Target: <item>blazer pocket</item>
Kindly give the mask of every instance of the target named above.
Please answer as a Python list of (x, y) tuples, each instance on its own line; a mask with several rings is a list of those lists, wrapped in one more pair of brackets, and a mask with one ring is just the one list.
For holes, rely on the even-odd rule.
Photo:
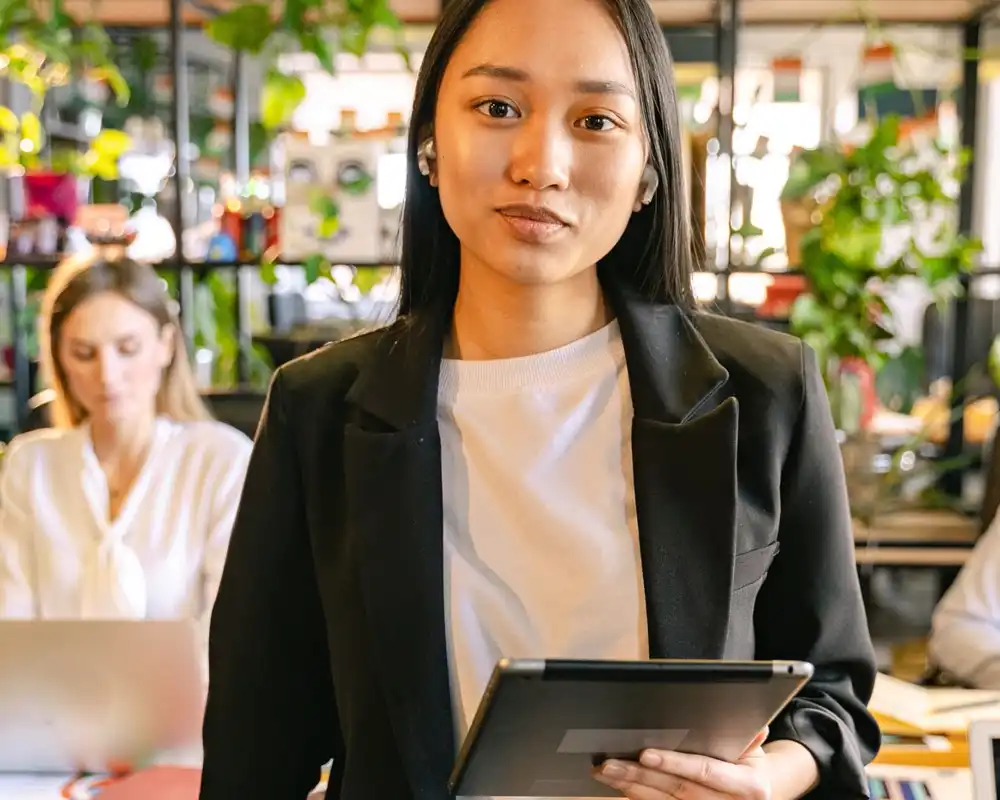
[(757, 583), (765, 577), (772, 561), (779, 549), (779, 542), (775, 541), (765, 546), (737, 555), (734, 560), (733, 592), (735, 592)]

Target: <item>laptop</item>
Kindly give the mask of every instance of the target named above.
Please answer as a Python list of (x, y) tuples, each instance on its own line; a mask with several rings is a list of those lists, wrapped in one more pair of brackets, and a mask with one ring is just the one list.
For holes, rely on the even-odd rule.
[(968, 740), (974, 800), (998, 800), (1000, 796), (1000, 719), (983, 719), (974, 721), (969, 725)]
[(68, 774), (80, 771), (100, 773), (140, 767), (164, 751), (186, 752), (199, 746), (206, 693), (200, 639), (193, 621), (74, 621), (32, 620), (28, 621), (0, 621), (0, 773)]
[(867, 771), (871, 800), (969, 800), (1000, 800), (1000, 719), (979, 719), (970, 723), (968, 730), (969, 768), (940, 768), (874, 764)]

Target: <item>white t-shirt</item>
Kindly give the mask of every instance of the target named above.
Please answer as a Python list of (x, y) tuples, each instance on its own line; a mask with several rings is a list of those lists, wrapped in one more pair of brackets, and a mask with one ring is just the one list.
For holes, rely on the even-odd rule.
[(123, 619), (197, 619), (206, 627), (220, 578), (252, 446), (247, 436), (222, 423), (211, 421), (179, 423), (162, 417), (156, 420), (149, 454), (114, 522), (109, 520), (107, 481), (93, 450), (88, 428), (39, 430), (16, 437), (7, 448), (0, 480), (0, 618)]
[(631, 435), (633, 413), (623, 347), (616, 321), (597, 332), (557, 350), (526, 357), (488, 361), (443, 360), (439, 384), (438, 419), (442, 445), (446, 627), (456, 733), (460, 741), (467, 731), (494, 666), (500, 657), (623, 659), (648, 659), (648, 637), (634, 498)]

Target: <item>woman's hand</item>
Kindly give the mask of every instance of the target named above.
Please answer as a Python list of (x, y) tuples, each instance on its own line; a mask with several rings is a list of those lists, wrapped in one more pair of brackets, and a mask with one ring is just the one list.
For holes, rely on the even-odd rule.
[(703, 756), (656, 750), (646, 750), (641, 755), (639, 763), (609, 760), (595, 771), (595, 779), (620, 791), (630, 800), (771, 800), (772, 792), (766, 753), (761, 748), (769, 732), (765, 729), (758, 734), (736, 762), (730, 763)]

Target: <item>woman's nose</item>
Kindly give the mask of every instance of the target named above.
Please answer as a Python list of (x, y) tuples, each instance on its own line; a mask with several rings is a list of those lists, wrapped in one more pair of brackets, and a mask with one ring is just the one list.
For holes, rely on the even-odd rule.
[(121, 370), (119, 360), (112, 355), (104, 354), (99, 355), (99, 372), (102, 386), (107, 387), (114, 386), (119, 382)]
[(516, 133), (516, 140), (511, 157), (510, 176), (515, 183), (526, 184), (537, 191), (553, 188), (564, 189), (568, 188), (572, 159), (572, 139), (562, 128), (562, 122), (544, 119), (540, 114), (525, 122)]

